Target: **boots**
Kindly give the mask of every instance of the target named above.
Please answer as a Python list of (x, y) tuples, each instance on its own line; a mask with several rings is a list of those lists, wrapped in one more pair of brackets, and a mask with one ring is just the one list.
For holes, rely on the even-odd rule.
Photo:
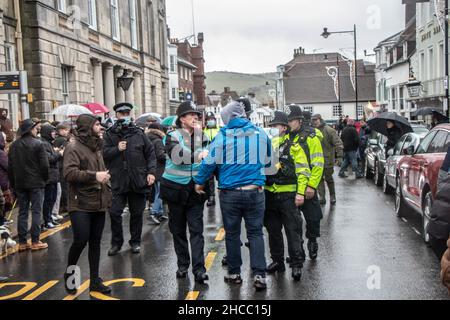
[(336, 195), (335, 184), (333, 183), (329, 183), (331, 184), (328, 184), (330, 195), (330, 201), (331, 205), (335, 205), (337, 201), (336, 200)]
[(103, 294), (107, 294), (111, 293), (111, 288), (103, 284), (103, 280), (101, 278), (97, 278), (90, 281), (90, 291), (98, 292)]

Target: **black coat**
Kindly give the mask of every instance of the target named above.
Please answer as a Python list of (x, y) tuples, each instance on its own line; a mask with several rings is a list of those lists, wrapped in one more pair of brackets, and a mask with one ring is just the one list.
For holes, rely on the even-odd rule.
[(60, 168), (61, 162), (63, 158), (61, 154), (55, 151), (53, 145), (53, 138), (51, 137), (51, 133), (54, 129), (49, 126), (41, 126), (41, 140), (43, 144), (48, 157), (49, 163), (49, 174), (47, 184), (55, 184), (59, 182), (60, 178)]
[(49, 174), (49, 162), (47, 153), (41, 140), (28, 134), (17, 140), (11, 145), (8, 156), (9, 167), (8, 168), (8, 173), (10, 182), (13, 189), (26, 189), (45, 188)]
[(445, 241), (449, 238), (450, 234), (450, 174), (445, 172), (441, 171), (439, 180), (438, 191), (434, 200), (432, 209), (430, 222), (428, 228), (428, 233), (436, 239), (440, 240)]
[(353, 126), (346, 126), (342, 132), (341, 137), (342, 140), (344, 145), (344, 152), (355, 151), (359, 150), (360, 142), (360, 138), (358, 133), (355, 127)]
[[(142, 193), (148, 193), (152, 189), (148, 186), (147, 177), (150, 174), (156, 176), (156, 158), (153, 146), (143, 130), (133, 125), (129, 127), (121, 127), (118, 122), (105, 133), (103, 154), (106, 165), (111, 174), (112, 194), (121, 194), (129, 192)], [(123, 152), (119, 151), (118, 146), (120, 141), (127, 141), (127, 149)]]
[(395, 146), (402, 136), (402, 130), (399, 128), (395, 126), (391, 129), (387, 129), (388, 134), (387, 136), (388, 140), (386, 143), (386, 151), (391, 150), (389, 149), (395, 148)]
[(166, 163), (166, 152), (165, 147), (163, 143), (163, 139), (165, 135), (162, 131), (155, 129), (149, 129), (147, 136), (150, 140), (154, 148), (156, 157), (157, 164), (156, 169), (156, 176), (157, 180), (160, 180), (164, 172)]

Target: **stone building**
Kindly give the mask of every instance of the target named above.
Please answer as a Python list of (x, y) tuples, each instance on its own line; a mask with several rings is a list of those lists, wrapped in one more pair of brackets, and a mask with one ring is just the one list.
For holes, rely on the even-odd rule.
[[(43, 0), (39, 1), (21, 1), (22, 24), (24, 37), (25, 68), (28, 72), (29, 89), (33, 96), (33, 102), (30, 106), (32, 115), (49, 118), (50, 112), (59, 105), (69, 103), (82, 104), (90, 102), (102, 103), (111, 108), (115, 103), (127, 101), (136, 105), (137, 113), (156, 112), (165, 115), (169, 113), (167, 38), (167, 29), (165, 7), (165, 0)], [(127, 91), (117, 85), (117, 79), (122, 77), (134, 79)]]

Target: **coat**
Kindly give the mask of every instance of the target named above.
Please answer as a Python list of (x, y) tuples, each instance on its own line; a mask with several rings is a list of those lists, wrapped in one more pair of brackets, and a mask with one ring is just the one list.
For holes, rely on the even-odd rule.
[(8, 169), (9, 180), (13, 189), (26, 189), (45, 188), (49, 173), (49, 160), (43, 144), (39, 139), (34, 137), (30, 134), (26, 134), (14, 142), (10, 147), (8, 157), (9, 166)]
[(156, 159), (156, 178), (159, 182), (164, 172), (166, 163), (166, 151), (163, 142), (165, 135), (163, 131), (156, 129), (148, 129), (147, 136), (151, 142), (154, 148)]
[(442, 171), (438, 187), (438, 190), (436, 194), (431, 213), (431, 217), (430, 222), (428, 228), (428, 233), (436, 239), (446, 241), (450, 236), (450, 174), (443, 172)]
[(49, 176), (46, 184), (55, 184), (59, 182), (60, 178), (60, 174), (59, 170), (60, 160), (62, 159), (62, 155), (54, 150), (53, 143), (53, 139), (51, 135), (52, 131), (54, 131), (53, 127), (47, 125), (41, 126), (41, 139), (48, 156), (49, 162)]
[[(1, 117), (0, 115), (0, 131), (4, 132), (6, 136), (6, 141), (8, 142), (12, 142), (14, 139), (13, 125), (11, 121), (11, 120), (6, 117)], [(6, 109), (0, 108), (0, 112), (5, 111), (9, 111)]]
[(8, 156), (5, 151), (5, 145), (6, 143), (4, 138), (2, 134), (0, 134), (0, 187), (2, 191), (7, 191), (10, 187), (10, 185), (8, 175)]
[[(147, 177), (149, 174), (156, 176), (156, 158), (153, 146), (143, 130), (133, 125), (132, 126), (121, 128), (120, 122), (118, 122), (106, 131), (104, 145), (103, 154), (106, 165), (111, 174), (112, 190), (113, 194), (121, 194), (130, 192), (141, 193), (149, 193), (152, 189), (148, 186)], [(118, 146), (120, 141), (127, 141), (127, 149), (123, 152), (119, 151)]]
[(360, 138), (358, 133), (355, 127), (353, 126), (349, 126), (345, 127), (341, 135), (341, 138), (343, 142), (344, 148), (344, 152), (355, 151), (359, 150), (360, 142)]
[(388, 139), (386, 143), (386, 151), (395, 148), (396, 145), (398, 141), (399, 141), (403, 134), (401, 129), (395, 126), (391, 129), (387, 129), (388, 134), (387, 137)]
[(78, 128), (78, 135), (75, 141), (68, 144), (64, 153), (63, 169), (65, 181), (68, 183), (68, 212), (106, 212), (109, 208), (111, 204), (111, 195), (110, 186), (98, 183), (96, 179), (96, 173), (106, 171), (106, 167), (103, 160), (101, 145), (92, 135), (92, 126), (96, 120), (94, 117), (90, 118), (86, 117), (86, 121), (81, 124)]
[(324, 123), (319, 129), (323, 135), (322, 145), (324, 154), (325, 162), (325, 168), (329, 169), (334, 168), (336, 155), (337, 155), (337, 158), (343, 158), (343, 154), (344, 146), (342, 141), (335, 130), (326, 124)]

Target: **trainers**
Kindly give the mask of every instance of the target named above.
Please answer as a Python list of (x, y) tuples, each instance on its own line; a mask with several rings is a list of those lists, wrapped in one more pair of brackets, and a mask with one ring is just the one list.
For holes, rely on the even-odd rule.
[(27, 243), (23, 244), (19, 244), (19, 252), (23, 252), (31, 249), (31, 244)]
[(52, 214), (52, 219), (55, 221), (60, 221), (64, 219), (64, 217), (58, 214), (54, 214), (53, 216)]
[(16, 241), (12, 240), (14, 239), (8, 238), (6, 241), (6, 248), (13, 248), (17, 245)]
[(243, 282), (240, 274), (229, 274), (224, 277), (224, 281), (227, 283), (232, 284), (242, 284), (242, 282)]
[(169, 219), (168, 216), (167, 216), (163, 214), (159, 216), (158, 219), (160, 222), (167, 221)]
[(260, 275), (256, 275), (254, 279), (254, 286), (258, 291), (262, 290), (266, 290), (267, 287), (266, 278)]
[(161, 221), (154, 215), (152, 214), (148, 216), (148, 219), (151, 225), (160, 225), (161, 223)]
[(48, 248), (48, 244), (44, 243), (40, 241), (36, 243), (34, 243), (31, 245), (31, 249), (32, 251), (36, 251), (43, 250)]

